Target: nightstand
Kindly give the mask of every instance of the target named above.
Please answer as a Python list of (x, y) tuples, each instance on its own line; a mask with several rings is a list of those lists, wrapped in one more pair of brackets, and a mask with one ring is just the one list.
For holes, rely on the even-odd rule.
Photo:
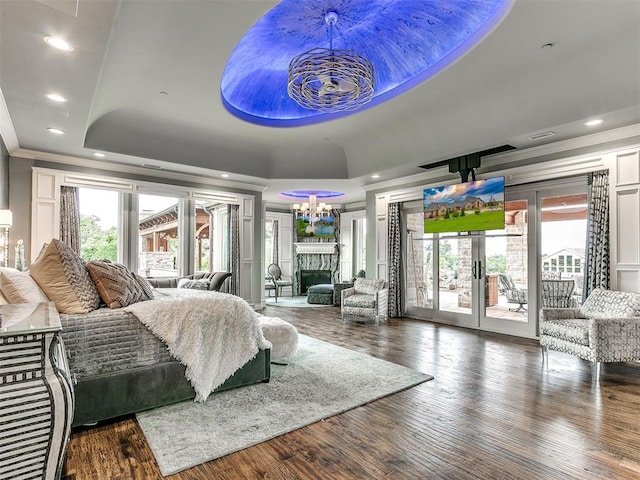
[(61, 339), (61, 325), (58, 313), (53, 303), (0, 305), (1, 322), (0, 332), (0, 480), (23, 478), (37, 478), (49, 480), (60, 479), (66, 447), (69, 438), (73, 414), (73, 389), (70, 379), (64, 346)]

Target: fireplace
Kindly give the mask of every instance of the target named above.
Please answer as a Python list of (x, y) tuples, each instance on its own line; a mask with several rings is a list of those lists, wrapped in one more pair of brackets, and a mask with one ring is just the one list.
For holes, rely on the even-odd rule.
[(300, 270), (300, 289), (301, 295), (306, 295), (308, 287), (318, 284), (332, 284), (332, 277), (331, 270)]

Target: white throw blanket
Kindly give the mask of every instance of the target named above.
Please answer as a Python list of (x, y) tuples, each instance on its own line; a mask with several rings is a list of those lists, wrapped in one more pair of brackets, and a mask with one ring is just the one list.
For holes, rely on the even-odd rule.
[(195, 401), (204, 401), (212, 391), (220, 385), (257, 354), (259, 349), (271, 348), (271, 345), (264, 337), (256, 314), (246, 301), (239, 297), (223, 293), (186, 290), (174, 296), (136, 303), (123, 308), (133, 314), (157, 336), (166, 343), (171, 354), (186, 366), (186, 377), (191, 383), (196, 393)]

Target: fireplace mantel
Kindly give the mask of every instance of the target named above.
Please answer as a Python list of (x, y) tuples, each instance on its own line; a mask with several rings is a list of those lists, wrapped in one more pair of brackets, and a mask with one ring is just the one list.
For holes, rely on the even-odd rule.
[(336, 250), (337, 242), (294, 242), (295, 250), (296, 254), (335, 254)]

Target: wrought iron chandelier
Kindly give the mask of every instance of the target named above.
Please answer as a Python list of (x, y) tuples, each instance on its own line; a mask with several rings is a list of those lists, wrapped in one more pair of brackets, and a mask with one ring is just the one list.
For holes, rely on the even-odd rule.
[(291, 60), (288, 70), (288, 95), (303, 108), (331, 113), (335, 112), (355, 110), (372, 100), (374, 90), (374, 72), (372, 64), (367, 60), (351, 50), (333, 50), (333, 28), (338, 20), (337, 12), (331, 11), (325, 14), (325, 22), (329, 27), (329, 49), (321, 48), (316, 48), (296, 56)]

